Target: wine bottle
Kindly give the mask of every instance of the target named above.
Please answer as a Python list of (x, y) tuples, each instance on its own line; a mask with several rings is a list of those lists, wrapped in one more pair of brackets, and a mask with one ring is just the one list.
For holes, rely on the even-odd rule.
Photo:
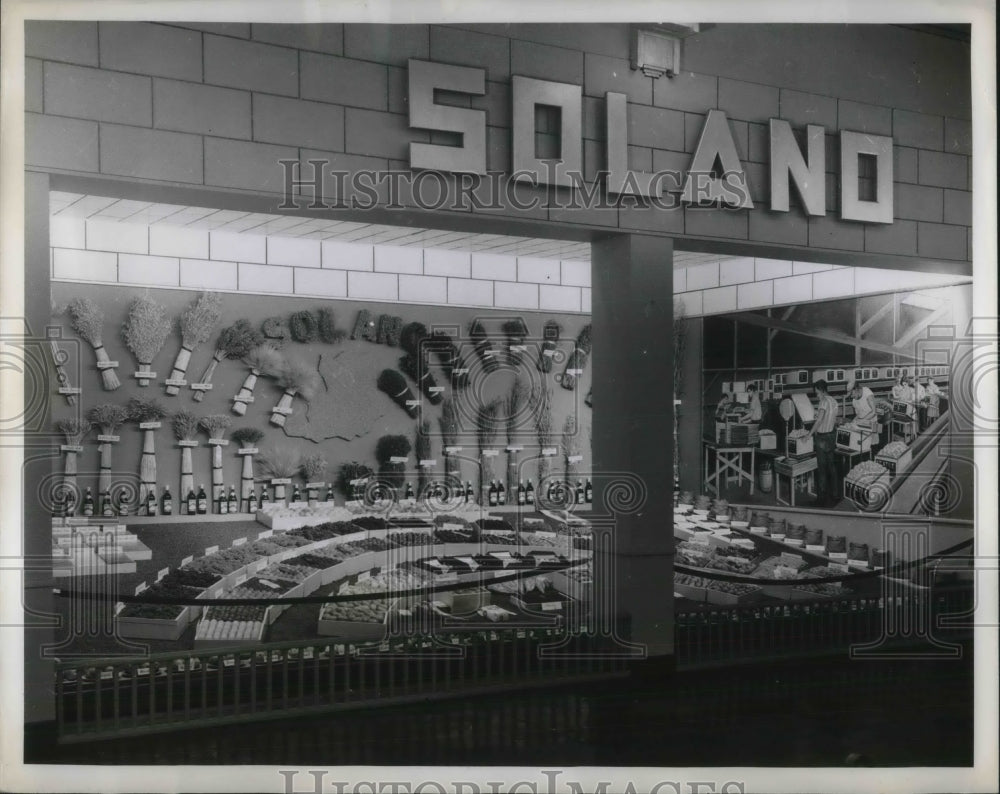
[(526, 502), (526, 492), (522, 481), (518, 481), (516, 493), (516, 497), (518, 506), (524, 506)]
[(593, 500), (593, 488), (589, 477), (586, 482), (585, 491), (585, 503), (591, 504)]
[(101, 512), (103, 517), (113, 517), (115, 514), (114, 506), (111, 499), (110, 492), (106, 490), (101, 494)]
[(92, 517), (95, 513), (95, 504), (90, 487), (87, 487), (83, 501), (83, 515), (86, 517)]
[(165, 486), (165, 490), (161, 500), (161, 510), (163, 515), (172, 515), (173, 509), (173, 499), (170, 491), (169, 486)]
[(535, 504), (535, 491), (534, 487), (530, 478), (526, 487), (525, 497), (525, 501), (527, 505), (532, 506)]
[(407, 482), (405, 490), (404, 498), (408, 500), (414, 499), (414, 490), (411, 483)]
[(472, 486), (471, 481), (467, 481), (466, 485), (465, 494), (465, 503), (472, 503), (474, 500), (474, 494)]
[(129, 515), (129, 509), (127, 496), (122, 492), (118, 497), (118, 515), (122, 517)]
[(267, 484), (262, 485), (262, 490), (260, 500), (260, 506), (262, 509), (265, 504), (270, 502)]
[(201, 484), (197, 495), (196, 510), (197, 514), (203, 515), (208, 513), (208, 501), (206, 492), (203, 484)]
[(497, 506), (498, 502), (498, 490), (494, 481), (491, 480), (488, 492), (488, 502), (489, 506)]
[(502, 481), (503, 480), (498, 480), (497, 498), (497, 502), (498, 506), (502, 506), (506, 504), (506, 490)]
[(228, 501), (224, 484), (219, 486), (218, 495), (216, 501), (216, 512), (221, 515), (228, 513)]
[(234, 488), (231, 484), (228, 499), (228, 510), (231, 515), (239, 512), (239, 504)]
[(76, 501), (75, 494), (72, 490), (68, 490), (64, 501), (65, 509), (65, 516), (68, 517), (75, 515), (76, 505)]
[(333, 503), (335, 500), (333, 484), (331, 483), (327, 483), (326, 502), (329, 503)]
[(156, 516), (157, 512), (157, 501), (156, 499), (155, 486), (148, 491), (146, 502), (146, 516)]
[(197, 510), (197, 498), (193, 489), (190, 489), (186, 499), (186, 514), (191, 515), (196, 514)]
[(255, 490), (251, 490), (251, 491), (247, 499), (247, 512), (251, 514), (256, 513), (258, 508), (257, 503), (256, 494)]
[(578, 480), (576, 484), (575, 493), (575, 503), (580, 504), (584, 502), (584, 490), (583, 486), (582, 481)]
[(296, 503), (301, 500), (301, 496), (299, 488), (296, 482), (293, 488), (293, 491), (291, 501), (292, 503)]

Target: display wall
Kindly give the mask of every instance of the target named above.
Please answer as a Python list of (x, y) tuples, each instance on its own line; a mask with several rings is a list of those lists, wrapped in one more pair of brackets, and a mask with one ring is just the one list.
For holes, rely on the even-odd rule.
[[(287, 357), (301, 361), (318, 375), (316, 394), (308, 401), (296, 396), (283, 428), (271, 423), (272, 410), (284, 393), (274, 378), (260, 377), (244, 416), (235, 415), (231, 407), (250, 369), (242, 361), (225, 359), (219, 364), (202, 402), (194, 401), (190, 385), (169, 396), (164, 385), (182, 343), (175, 324), (183, 311), (199, 297), (197, 292), (52, 283), (53, 325), (62, 331), (67, 372), (80, 372), (82, 392), (75, 407), (59, 397), (54, 398), (53, 420), (87, 414), (98, 403), (128, 404), (130, 397), (156, 398), (170, 414), (184, 409), (202, 416), (222, 413), (233, 420), (226, 437), (237, 427), (259, 428), (265, 435), (256, 445), (263, 451), (280, 445), (302, 456), (320, 453), (330, 462), (322, 481), (335, 481), (340, 465), (353, 460), (377, 469), (375, 446), (383, 435), (400, 434), (414, 442), (419, 421), (430, 421), (430, 473), (444, 473), (444, 453), (440, 433), (441, 404), (434, 405), (410, 376), (406, 378), (414, 399), (421, 399), (420, 416), (417, 420), (376, 386), (383, 369), (398, 369), (404, 352), (399, 346), (352, 337), (360, 312), (367, 312), (375, 325), (382, 314), (400, 318), (403, 326), (414, 321), (458, 334), (460, 351), (470, 371), (468, 386), (455, 391), (431, 355), (429, 370), (442, 390), (436, 394), (456, 401), (458, 423), (455, 444), (462, 447), (461, 480), (477, 482), (476, 412), (481, 404), (508, 398), (517, 374), (531, 395), (546, 387), (551, 395), (552, 433), (560, 452), (551, 458), (553, 471), (564, 470), (563, 435), (568, 417), (576, 418), (571, 434), (577, 465), (589, 469), (591, 410), (586, 402), (590, 389), (590, 367), (583, 366), (572, 390), (559, 386), (576, 339), (590, 318), (580, 314), (569, 315), (244, 295), (222, 295), (221, 314), (208, 340), (192, 353), (187, 371), (188, 383), (197, 382), (211, 359), (221, 330), (244, 318), (256, 330), (270, 317), (286, 322), (294, 312), (331, 309), (340, 342), (276, 340)], [(133, 299), (145, 293), (163, 306), (173, 328), (150, 366), (157, 377), (141, 388), (133, 376), (138, 364), (123, 340), (121, 330)], [(104, 311), (103, 344), (111, 361), (117, 361), (121, 386), (113, 391), (104, 390), (90, 344), (82, 343), (62, 309), (77, 297), (91, 300)], [(166, 484), (177, 499), (181, 454), (167, 415), (156, 433), (157, 483), (160, 495)], [(119, 431), (121, 441), (114, 445), (114, 470), (133, 477), (139, 468), (143, 434), (129, 421)], [(78, 460), (80, 488), (95, 487), (99, 455), (96, 431), (83, 441)], [(466, 332), (477, 317), (491, 340), (498, 364), (493, 372), (484, 371)], [(520, 458), (535, 457), (539, 448), (533, 414), (526, 409), (518, 416), (514, 444), (525, 446)], [(195, 484), (211, 484), (211, 453), (206, 432), (199, 432), (192, 458)], [(561, 327), (560, 340), (553, 350), (551, 372), (544, 373), (539, 369), (544, 323), (554, 319)], [(503, 323), (522, 318), (527, 332), (518, 364), (512, 362)], [(233, 442), (223, 450), (225, 484), (239, 486), (240, 460)], [(505, 414), (501, 408), (495, 446), (501, 452), (494, 467), (498, 478), (503, 474), (507, 442)], [(416, 456), (411, 452), (408, 478), (416, 488)], [(529, 465), (521, 475), (537, 480), (537, 465)]]

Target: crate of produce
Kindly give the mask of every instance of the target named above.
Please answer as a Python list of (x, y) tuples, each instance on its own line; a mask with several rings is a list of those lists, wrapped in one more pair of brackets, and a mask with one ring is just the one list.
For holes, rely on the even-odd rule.
[(759, 439), (760, 449), (765, 450), (775, 450), (777, 447), (777, 436), (775, 432), (770, 430), (765, 429), (759, 431)]
[(854, 424), (843, 424), (836, 429), (836, 448), (846, 451), (858, 453), (865, 453), (869, 452), (873, 444), (877, 439), (877, 432), (872, 428)]
[(890, 478), (888, 470), (878, 462), (865, 461), (854, 467), (845, 478), (843, 486), (845, 498), (864, 508), (879, 509), (887, 502), (890, 493), (889, 484)]
[(887, 469), (891, 478), (897, 476), (908, 470), (912, 462), (912, 451), (904, 441), (893, 441), (886, 445), (876, 454), (875, 461)]
[(677, 574), (674, 578), (674, 584), (675, 592), (679, 592), (683, 596), (693, 600), (722, 605), (735, 605), (761, 592), (759, 585), (728, 582), (710, 579), (704, 577), (685, 574)]
[(191, 609), (187, 606), (147, 604), (129, 604), (114, 618), (119, 635), (126, 638), (177, 641), (191, 622)]
[(796, 430), (790, 432), (787, 437), (787, 452), (790, 457), (804, 457), (814, 454), (814, 439), (804, 430)]

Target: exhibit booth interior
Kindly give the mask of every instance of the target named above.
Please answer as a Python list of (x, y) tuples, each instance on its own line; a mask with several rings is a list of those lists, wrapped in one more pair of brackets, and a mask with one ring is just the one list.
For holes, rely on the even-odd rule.
[[(310, 26), (103, 24), (91, 26), (37, 28), (27, 58), (44, 100), (28, 107), (27, 316), (40, 334), (38, 448), (25, 462), (25, 538), (52, 561), (50, 593), (34, 587), (30, 603), (63, 621), (38, 648), (45, 663), (26, 666), (28, 719), (54, 719), (63, 742), (580, 678), (622, 675), (648, 662), (659, 672), (913, 642), (908, 627), (885, 628), (889, 611), (960, 611), (970, 601), (969, 572), (956, 560), (973, 545), (974, 470), (967, 416), (972, 373), (963, 347), (971, 318), (967, 113), (961, 102), (938, 111), (900, 88), (902, 111), (790, 88), (787, 75), (759, 74), (760, 84), (717, 75), (691, 38), (692, 72), (662, 77), (628, 66), (629, 26), (583, 27), (574, 50), (547, 25), (489, 33), (433, 26), (337, 28), (340, 40), (307, 35)], [(645, 215), (631, 206), (455, 212), (389, 204), (380, 193), (371, 212), (291, 202), (282, 162), (326, 158), (352, 174), (369, 168), (465, 173), (443, 161), (421, 170), (407, 158), (432, 149), (462, 151), (460, 135), (414, 109), (428, 97), (485, 116), (483, 158), (506, 173), (528, 139), (537, 163), (575, 156), (629, 178), (695, 159), (714, 144), (725, 171), (738, 156), (752, 180), (742, 206), (678, 207)], [(806, 143), (817, 118), (799, 100), (829, 115), (827, 189), (787, 202), (770, 202), (768, 159)], [(489, 85), (477, 86), (482, 65), (450, 66), (450, 36), (489, 55)], [(193, 57), (152, 64), (127, 36)], [(934, 192), (939, 210), (913, 209), (906, 190)], [(526, 195), (564, 195), (545, 183)]]

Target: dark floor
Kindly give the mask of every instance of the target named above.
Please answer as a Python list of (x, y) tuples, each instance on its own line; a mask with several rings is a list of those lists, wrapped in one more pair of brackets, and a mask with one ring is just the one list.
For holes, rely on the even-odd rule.
[(33, 763), (124, 764), (409, 765), (561, 765), (681, 767), (694, 766), (839, 766), (851, 752), (865, 755), (873, 766), (964, 766), (972, 764), (973, 674), (970, 647), (960, 660), (874, 660), (822, 659), (662, 675), (645, 684), (623, 680), (337, 713), (324, 716), (258, 723), (60, 747), (42, 731), (26, 735), (26, 761)]

